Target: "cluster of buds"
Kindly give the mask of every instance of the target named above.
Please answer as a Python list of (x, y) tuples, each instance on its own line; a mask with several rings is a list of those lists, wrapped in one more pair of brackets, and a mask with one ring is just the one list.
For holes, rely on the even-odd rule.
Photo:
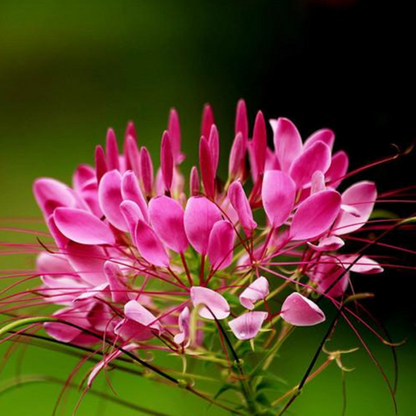
[[(267, 346), (296, 326), (310, 326), (322, 323), (327, 318), (318, 303), (324, 298), (340, 310), (348, 293), (353, 293), (350, 273), (367, 274), (382, 273), (382, 265), (358, 249), (352, 253), (345, 244), (352, 233), (365, 232), (377, 198), (375, 183), (364, 181), (356, 183), (342, 191), (338, 190), (348, 174), (348, 155), (343, 151), (333, 152), (335, 134), (329, 129), (320, 129), (303, 141), (295, 125), (286, 118), (270, 119), (273, 141), (268, 141), (267, 126), (262, 112), (258, 111), (252, 131), (249, 126), (245, 102), (241, 100), (237, 106), (234, 141), (229, 155), (228, 178), (222, 181), (217, 174), (220, 157), (220, 138), (210, 105), (204, 107), (199, 146), (199, 165), (191, 168), (188, 187), (180, 167), (185, 157), (181, 148), (181, 131), (177, 111), (171, 110), (167, 129), (162, 136), (160, 151), (160, 167), (155, 173), (153, 161), (146, 147), (138, 147), (135, 125), (128, 123), (121, 154), (113, 129), (108, 130), (105, 149), (98, 145), (95, 154), (95, 166), (80, 165), (74, 173), (72, 187), (51, 178), (39, 178), (34, 185), (34, 194), (54, 241), (37, 257), (37, 270), (43, 285), (35, 290), (48, 305), (53, 304), (59, 307), (44, 325), (47, 333), (56, 340), (78, 346), (96, 346), (103, 349), (103, 338), (115, 348), (90, 372), (88, 386), (106, 365), (124, 353), (132, 356), (142, 349), (164, 350), (178, 355), (194, 357), (210, 353), (208, 339), (215, 333), (222, 342), (224, 356), (228, 358), (224, 341), (241, 346), (245, 340)], [(247, 400), (248, 410), (254, 404)]]

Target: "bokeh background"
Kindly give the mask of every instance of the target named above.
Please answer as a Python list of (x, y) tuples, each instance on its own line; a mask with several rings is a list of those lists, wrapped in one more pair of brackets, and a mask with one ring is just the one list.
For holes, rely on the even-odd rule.
[[(246, 98), (251, 122), (259, 108), (269, 117), (285, 116), (291, 118), (305, 136), (320, 127), (331, 127), (337, 134), (337, 149), (344, 148), (351, 156), (352, 168), (394, 153), (393, 143), (404, 149), (416, 140), (415, 107), (414, 17), (409, 2), (358, 0), (189, 1), (91, 0), (86, 1), (20, 0), (0, 0), (0, 226), (20, 225), (37, 227), (39, 213), (32, 197), (31, 184), (37, 176), (51, 176), (69, 183), (76, 164), (92, 162), (95, 144), (104, 142), (106, 127), (113, 126), (121, 137), (128, 119), (136, 122), (140, 144), (148, 146), (157, 157), (161, 134), (167, 123), (168, 109), (173, 106), (179, 111), (187, 160), (185, 170), (195, 163), (202, 106), (208, 101), (213, 105), (222, 143), (221, 165), (224, 172), (232, 137), (236, 100)], [(379, 276), (366, 276), (356, 283), (361, 290), (374, 290), (377, 295), (368, 305), (387, 326), (395, 340), (408, 339), (398, 352), (400, 369), (397, 399), (400, 415), (413, 416), (416, 362), (415, 314), (414, 302), (415, 274), (394, 272)], [(357, 368), (348, 377), (348, 416), (394, 415), (386, 385), (365, 352), (361, 349), (346, 359), (346, 365)], [(224, 414), (180, 392), (132, 377), (113, 374), (113, 383), (119, 394), (144, 405), (179, 416), (191, 416), (204, 413), (214, 416)], [(335, 365), (309, 385), (293, 407), (293, 414), (301, 416), (329, 416), (341, 414), (341, 376)], [(54, 374), (65, 379), (77, 361), (57, 352), (30, 347), (24, 355), (10, 357), (0, 379), (2, 383), (18, 374)], [(33, 384), (0, 396), (0, 414), (10, 416), (27, 414), (50, 415), (59, 391), (58, 386)], [(285, 346), (275, 371), (293, 385), (300, 380), (325, 328), (300, 330)], [(366, 172), (360, 177), (381, 181), (381, 191), (414, 183), (414, 155)], [(88, 395), (79, 408), (78, 415), (140, 415)], [(390, 350), (364, 332), (366, 339), (388, 374), (393, 375)], [(27, 256), (1, 256), (1, 268), (33, 267), (33, 259)], [(337, 344), (350, 348), (360, 344), (346, 326), (338, 335)], [(64, 413), (69, 415), (76, 402), (77, 394), (73, 394)], [(15, 234), (2, 231), (0, 241), (13, 241)], [(105, 389), (105, 380), (101, 379), (95, 389)], [(399, 213), (412, 211), (411, 206), (400, 207)], [(0, 353), (3, 357), (8, 345), (0, 345)], [(11, 283), (2, 280), (0, 287)], [(34, 243), (27, 235), (24, 240)]]

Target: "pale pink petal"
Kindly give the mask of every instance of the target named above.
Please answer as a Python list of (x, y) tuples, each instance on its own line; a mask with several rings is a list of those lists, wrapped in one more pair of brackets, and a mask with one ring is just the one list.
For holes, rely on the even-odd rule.
[(190, 294), (192, 302), (194, 307), (202, 306), (198, 311), (200, 316), (207, 319), (214, 320), (214, 316), (218, 320), (224, 319), (228, 317), (230, 313), (230, 308), (228, 303), (223, 296), (216, 292), (210, 289), (203, 287), (195, 286), (191, 288)]
[(275, 151), (281, 167), (284, 172), (288, 172), (293, 162), (302, 152), (302, 142), (300, 134), (294, 124), (289, 120), (285, 118), (279, 118), (276, 123), (276, 127), (274, 131), (274, 141)]
[(320, 171), (314, 171), (316, 172), (312, 175), (310, 195), (323, 191), (326, 190), (325, 177), (325, 175)]
[(254, 303), (267, 297), (269, 293), (269, 283), (266, 278), (261, 276), (252, 282), (241, 294), (239, 298), (241, 304), (246, 308), (250, 310), (254, 309), (255, 306)]
[(57, 208), (54, 213), (55, 223), (61, 233), (71, 240), (81, 244), (92, 245), (107, 244), (111, 245), (115, 244), (114, 236), (109, 226), (89, 212), (77, 209), (69, 208)]
[(46, 301), (58, 305), (71, 305), (78, 296), (86, 291), (90, 287), (78, 279), (70, 277), (60, 277), (45, 275), (40, 277), (44, 285), (44, 286), (36, 290), (43, 295)]
[(327, 231), (332, 225), (340, 210), (341, 201), (341, 197), (338, 192), (331, 190), (326, 190), (313, 195), (308, 198), (300, 204), (293, 218), (290, 230), (290, 235), (293, 240), (312, 240)]
[(106, 279), (103, 270), (104, 264), (107, 259), (107, 257), (103, 249), (99, 246), (83, 245), (70, 241), (67, 246), (65, 251), (66, 257), (72, 267), (82, 278), (85, 281), (93, 286), (97, 286), (106, 282)]
[(273, 227), (278, 227), (285, 223), (293, 209), (296, 189), (295, 184), (289, 176), (283, 172), (275, 170), (270, 171), (266, 171), (264, 175), (262, 194), (263, 206), (269, 220)]
[(189, 245), (184, 226), (184, 210), (180, 204), (175, 200), (166, 196), (161, 196), (152, 199), (149, 204), (149, 215), (152, 226), (157, 235), (168, 248), (179, 253), (183, 253), (187, 249)]
[(140, 219), (136, 227), (136, 238), (135, 238), (138, 250), (145, 260), (154, 265), (160, 267), (169, 267), (169, 257), (163, 245), (152, 228)]
[(268, 312), (257, 311), (246, 313), (228, 322), (231, 329), (236, 338), (240, 340), (249, 340), (255, 338), (260, 330), (262, 325), (264, 321), (268, 316)]
[[(381, 273), (385, 270), (379, 264), (379, 263), (372, 259), (366, 256), (362, 256), (362, 257), (358, 259), (356, 263), (353, 264), (349, 271), (362, 274), (376, 274)], [(341, 257), (341, 261), (342, 261), (345, 267), (349, 267), (353, 263), (357, 256), (350, 256), (346, 257)]]
[(211, 231), (209, 238), (208, 253), (208, 258), (214, 270), (221, 270), (227, 267), (232, 263), (233, 257), (233, 251), (235, 232), (231, 223), (227, 221), (223, 220), (215, 223)]
[(324, 322), (326, 318), (322, 310), (313, 302), (309, 299), (296, 292), (294, 292), (285, 299), (281, 309), (281, 315), (282, 319), (294, 326), (312, 326)]
[(40, 178), (35, 181), (33, 187), (33, 191), (38, 204), (47, 219), (54, 211), (57, 207), (64, 207), (75, 208), (77, 205), (77, 201), (73, 191), (66, 185), (53, 179), (45, 178)]
[(331, 187), (336, 188), (338, 187), (348, 170), (349, 160), (347, 155), (344, 151), (340, 151), (333, 155), (330, 167), (326, 173), (326, 177)]
[(252, 211), (250, 205), (243, 188), (239, 181), (234, 181), (230, 186), (228, 190), (228, 197), (232, 206), (237, 213), (240, 222), (247, 236), (251, 235), (252, 231), (257, 227), (257, 223), (254, 221)]
[(335, 135), (333, 131), (329, 129), (324, 128), (317, 131), (307, 138), (304, 144), (304, 149), (306, 149), (314, 144), (319, 141), (323, 142), (324, 143), (331, 149), (332, 149), (335, 139)]
[(197, 252), (201, 254), (206, 254), (208, 249), (209, 236), (214, 225), (214, 224), (222, 219), (220, 209), (205, 197), (191, 197), (188, 201), (185, 211), (184, 220), (185, 231), (189, 241)]
[(159, 323), (157, 318), (147, 309), (143, 306), (137, 301), (132, 300), (125, 304), (124, 309), (124, 313), (127, 319), (133, 320), (143, 326), (159, 331), (161, 330), (161, 326)]
[(120, 209), (120, 205), (123, 200), (121, 190), (122, 177), (119, 171), (113, 170), (108, 172), (103, 176), (99, 185), (99, 201), (101, 209), (107, 219), (113, 226), (122, 231), (127, 232), (128, 228)]
[(139, 220), (144, 220), (142, 213), (138, 205), (134, 202), (130, 200), (125, 200), (120, 204), (120, 209), (127, 225), (132, 239), (134, 244), (136, 245), (136, 236), (135, 231)]
[(134, 202), (137, 204), (141, 211), (142, 216), (147, 223), (148, 220), (147, 205), (144, 197), (140, 189), (138, 181), (136, 175), (131, 171), (126, 171), (123, 176), (122, 180), (121, 189), (122, 198), (125, 200), (129, 200)]
[(345, 245), (344, 241), (340, 238), (336, 236), (328, 236), (330, 237), (325, 237), (319, 240), (319, 244), (315, 245), (311, 243), (308, 243), (309, 246), (316, 251), (333, 251), (337, 250)]
[(179, 316), (178, 323), (179, 330), (180, 332), (174, 336), (174, 342), (179, 345), (184, 343), (189, 339), (190, 331), (190, 312), (188, 307), (185, 307), (182, 311)]
[(36, 269), (41, 273), (47, 273), (53, 275), (64, 275), (73, 274), (74, 272), (64, 255), (57, 254), (53, 254), (46, 252), (41, 252), (36, 260)]
[(299, 189), (310, 183), (312, 179), (312, 175), (317, 171), (326, 172), (330, 166), (331, 162), (331, 153), (329, 148), (325, 143), (318, 141), (313, 144), (304, 150), (302, 154), (297, 157), (293, 162), (290, 169), (290, 175), (297, 185)]
[(367, 222), (373, 210), (377, 196), (377, 192), (375, 184), (371, 182), (363, 181), (353, 185), (343, 192), (342, 197), (342, 204), (354, 208), (354, 213), (348, 212), (344, 210), (340, 215), (334, 226), (334, 234), (339, 235), (350, 233), (359, 229)]
[(120, 268), (115, 262), (107, 261), (104, 265), (104, 272), (107, 278), (111, 293), (112, 301), (116, 303), (123, 303), (128, 302), (129, 298), (128, 292), (123, 280), (123, 274)]

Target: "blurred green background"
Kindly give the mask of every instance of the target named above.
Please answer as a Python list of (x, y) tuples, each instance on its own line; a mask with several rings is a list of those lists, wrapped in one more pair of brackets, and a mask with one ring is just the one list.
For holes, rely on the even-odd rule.
[[(92, 163), (95, 144), (104, 142), (106, 127), (113, 126), (121, 138), (127, 120), (135, 120), (140, 144), (148, 146), (157, 159), (161, 134), (167, 123), (168, 110), (173, 106), (179, 111), (187, 160), (185, 171), (196, 161), (202, 105), (208, 101), (213, 105), (222, 143), (221, 165), (224, 172), (232, 137), (236, 101), (243, 96), (247, 101), (251, 122), (259, 108), (263, 109), (267, 117), (288, 116), (296, 122), (305, 135), (325, 125), (334, 128), (338, 136), (337, 148), (344, 148), (352, 155), (353, 167), (391, 152), (390, 142), (406, 147), (415, 137), (414, 108), (406, 104), (414, 94), (414, 64), (409, 53), (414, 37), (408, 32), (409, 11), (393, 2), (357, 1), (204, 1), (75, 0), (69, 1), (1, 0), (0, 8), (0, 226), (40, 227), (33, 219), (40, 217), (31, 192), (32, 181), (38, 176), (51, 176), (69, 183), (76, 164)], [(397, 398), (400, 416), (414, 416), (416, 345), (413, 301), (414, 275), (391, 273), (383, 277), (366, 277), (365, 288), (377, 290), (380, 297), (371, 305), (397, 340), (408, 338), (407, 344), (399, 349), (399, 385)], [(129, 376), (112, 373), (112, 379), (119, 396), (176, 416), (225, 415), (183, 392)], [(361, 349), (345, 359), (347, 366), (356, 368), (348, 377), (348, 416), (394, 415), (394, 411), (386, 386), (366, 353)], [(293, 414), (301, 416), (329, 416), (341, 414), (341, 377), (337, 367), (333, 366), (309, 385), (293, 407)], [(29, 346), (23, 358), (18, 354), (9, 359), (0, 377), (1, 383), (18, 374), (52, 374), (65, 379), (78, 361), (59, 353)], [(299, 382), (326, 328), (302, 329), (287, 343), (274, 370), (292, 385)], [(43, 384), (23, 387), (0, 397), (0, 414), (10, 416), (29, 414), (50, 415), (60, 389), (55, 385)], [(385, 189), (411, 184), (411, 163), (402, 164), (369, 173), (366, 177), (381, 180)], [(87, 394), (78, 411), (78, 415), (140, 415)], [(366, 339), (388, 374), (393, 376), (390, 350), (365, 332)], [(1, 257), (0, 268), (33, 267), (33, 259), (27, 256)], [(349, 328), (344, 328), (333, 343), (345, 349), (360, 345)], [(0, 241), (19, 241), (13, 233), (2, 231)], [(70, 398), (65, 414), (70, 414), (79, 396), (76, 392)], [(105, 378), (99, 378), (94, 389), (105, 388)], [(0, 345), (0, 354), (4, 355), (8, 345)], [(34, 237), (25, 236), (24, 241), (34, 243)], [(3, 280), (0, 288), (11, 282)]]

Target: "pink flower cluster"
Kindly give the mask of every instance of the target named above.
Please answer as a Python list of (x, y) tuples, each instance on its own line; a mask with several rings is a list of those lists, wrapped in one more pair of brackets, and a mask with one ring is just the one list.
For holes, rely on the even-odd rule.
[[(350, 286), (350, 273), (379, 273), (383, 268), (373, 259), (344, 251), (345, 236), (362, 228), (370, 217), (378, 195), (373, 182), (359, 182), (340, 193), (337, 189), (347, 175), (348, 157), (344, 151), (333, 152), (335, 134), (329, 129), (319, 130), (303, 141), (295, 125), (285, 117), (269, 121), (273, 132), (273, 148), (269, 147), (266, 123), (262, 113), (258, 111), (251, 136), (244, 100), (237, 105), (234, 142), (230, 151), (227, 180), (221, 181), (217, 175), (220, 157), (220, 141), (211, 106), (204, 107), (199, 148), (199, 167), (191, 168), (188, 196), (180, 166), (185, 157), (181, 149), (181, 132), (177, 111), (171, 111), (167, 130), (163, 133), (160, 151), (160, 167), (155, 174), (153, 161), (146, 147), (138, 148), (134, 124), (128, 124), (121, 154), (113, 130), (108, 131), (105, 151), (100, 145), (95, 151), (95, 166), (80, 165), (74, 174), (72, 187), (50, 178), (39, 178), (34, 185), (34, 192), (57, 248), (41, 254), (36, 262), (43, 284), (39, 291), (50, 303), (60, 305), (55, 315), (62, 321), (45, 323), (47, 332), (58, 340), (79, 345), (96, 344), (99, 340), (93, 333), (130, 347), (159, 340), (178, 352), (201, 345), (205, 328), (226, 319), (229, 328), (238, 340), (249, 340), (261, 335), (262, 327), (272, 327), (277, 317), (296, 327), (314, 325), (325, 321), (325, 314), (311, 298), (321, 295), (335, 302)], [(272, 305), (285, 282), (291, 283), (292, 291), (284, 300)]]

